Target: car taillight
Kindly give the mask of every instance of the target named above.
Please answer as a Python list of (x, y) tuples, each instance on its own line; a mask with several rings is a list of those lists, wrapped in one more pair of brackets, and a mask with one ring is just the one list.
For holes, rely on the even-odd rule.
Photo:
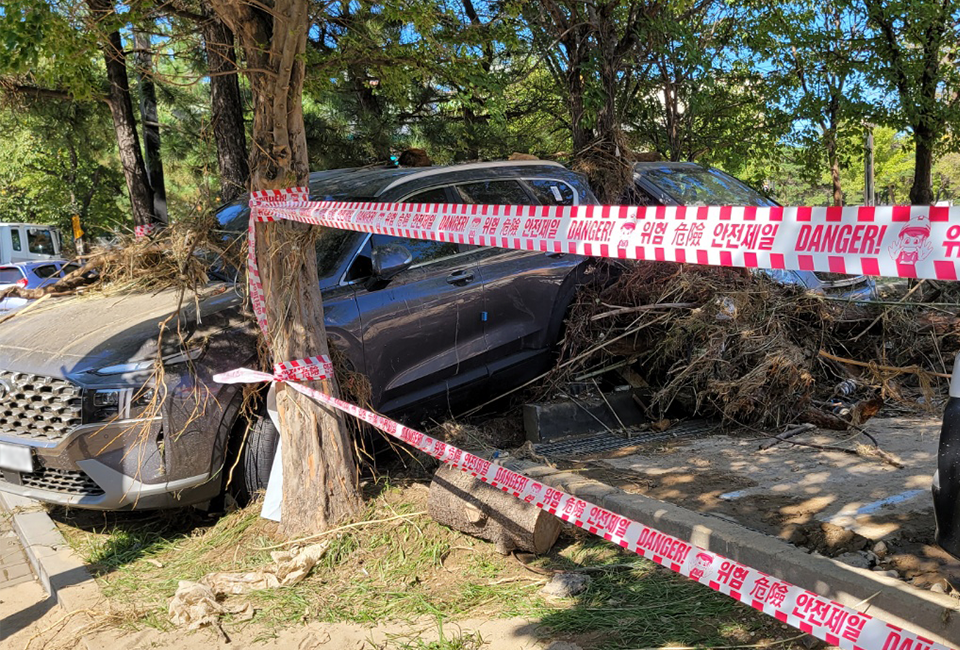
[(16, 283), (19, 288), (26, 289), (28, 284), (28, 280), (25, 278), (21, 278), (21, 279), (16, 282), (18, 283)]

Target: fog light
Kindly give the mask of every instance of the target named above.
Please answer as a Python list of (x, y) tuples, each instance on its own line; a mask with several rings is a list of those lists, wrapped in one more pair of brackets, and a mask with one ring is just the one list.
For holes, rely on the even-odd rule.
[(111, 390), (97, 390), (94, 394), (93, 402), (95, 408), (117, 408), (119, 405), (119, 391)]

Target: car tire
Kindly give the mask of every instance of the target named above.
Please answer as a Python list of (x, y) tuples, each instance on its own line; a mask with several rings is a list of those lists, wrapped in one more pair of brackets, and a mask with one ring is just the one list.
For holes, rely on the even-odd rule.
[[(239, 456), (231, 483), (234, 487), (232, 491), (235, 497), (242, 505), (246, 505), (257, 492), (266, 490), (280, 438), (279, 432), (263, 408), (261, 412), (249, 424), (245, 439), (241, 430), (240, 435), (240, 445)], [(247, 421), (243, 421), (241, 427), (246, 428)]]

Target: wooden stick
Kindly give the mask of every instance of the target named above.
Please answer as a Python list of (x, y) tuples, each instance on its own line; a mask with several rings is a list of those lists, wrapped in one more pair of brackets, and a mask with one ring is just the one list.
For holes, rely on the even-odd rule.
[(888, 372), (895, 372), (903, 374), (924, 374), (949, 379), (953, 378), (950, 374), (928, 371), (917, 366), (903, 367), (896, 367), (862, 362), (837, 356), (823, 350), (819, 350), (819, 356), (841, 363), (866, 368), (873, 368)]
[(765, 450), (771, 448), (781, 441), (786, 441), (790, 438), (794, 437), (808, 431), (816, 429), (818, 427), (811, 423), (805, 423), (789, 429), (778, 435), (773, 435), (773, 439), (760, 445), (759, 450)]
[(637, 312), (662, 308), (694, 308), (700, 305), (697, 303), (659, 303), (630, 307), (623, 307), (592, 316), (590, 321), (596, 321), (608, 317)]
[(53, 294), (46, 294), (30, 304), (22, 308), (0, 318), (0, 323), (4, 323), (18, 315), (28, 311), (36, 307)]

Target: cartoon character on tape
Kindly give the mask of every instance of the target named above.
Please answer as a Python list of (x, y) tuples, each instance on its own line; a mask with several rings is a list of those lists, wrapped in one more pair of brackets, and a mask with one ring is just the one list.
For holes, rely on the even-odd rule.
[(897, 240), (888, 247), (890, 255), (897, 264), (912, 265), (924, 260), (933, 252), (933, 244), (929, 241), (930, 233), (930, 227), (925, 216), (920, 216), (915, 220), (911, 221), (899, 231)]
[(689, 577), (694, 580), (701, 581), (704, 575), (709, 575), (713, 571), (712, 566), (714, 559), (713, 555), (703, 552), (699, 552), (696, 556), (694, 568), (690, 572)]
[(630, 242), (630, 238), (633, 234), (636, 228), (636, 221), (627, 221), (620, 226), (619, 235), (619, 240), (617, 246), (619, 250), (624, 250), (628, 249)]

